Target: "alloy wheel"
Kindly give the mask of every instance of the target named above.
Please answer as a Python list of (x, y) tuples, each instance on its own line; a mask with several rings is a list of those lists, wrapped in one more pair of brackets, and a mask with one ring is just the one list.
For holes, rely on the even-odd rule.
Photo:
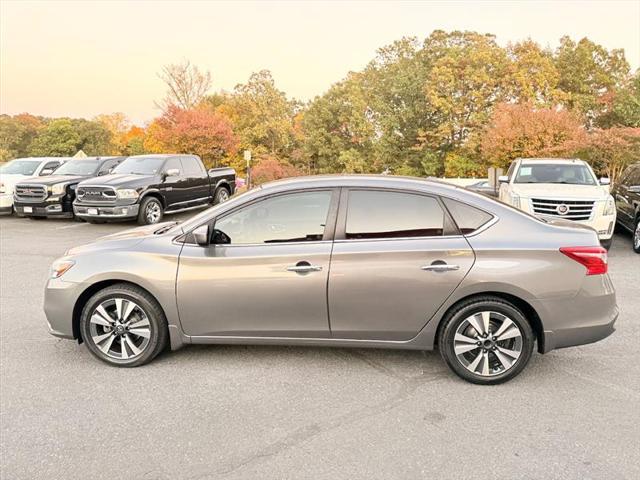
[(160, 219), (161, 213), (161, 207), (156, 201), (152, 201), (147, 204), (145, 211), (145, 215), (149, 224), (157, 223)]
[(131, 360), (141, 355), (149, 345), (151, 334), (151, 325), (148, 317), (144, 310), (136, 303), (127, 298), (117, 297), (103, 301), (93, 311), (89, 320), (89, 330), (93, 343), (106, 356), (119, 360)]
[(638, 221), (634, 232), (634, 237), (633, 241), (634, 243), (634, 247), (636, 250), (640, 250), (640, 221)]
[(489, 377), (501, 374), (512, 368), (520, 357), (523, 349), (523, 342), (522, 333), (518, 325), (505, 315), (494, 311), (481, 311), (470, 316), (460, 323), (456, 331), (454, 339), (454, 351), (457, 359), (467, 370), (476, 375)]
[(222, 188), (219, 192), (218, 195), (218, 199), (219, 203), (221, 203), (226, 202), (229, 198), (229, 194), (226, 189)]

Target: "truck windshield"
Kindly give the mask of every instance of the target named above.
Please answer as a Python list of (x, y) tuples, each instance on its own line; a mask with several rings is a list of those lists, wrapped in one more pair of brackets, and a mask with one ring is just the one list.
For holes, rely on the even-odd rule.
[(561, 164), (541, 163), (539, 164), (527, 164), (521, 165), (515, 178), (514, 183), (540, 183), (563, 184), (588, 185), (597, 185), (596, 180), (588, 167), (583, 164)]
[(67, 162), (54, 171), (53, 175), (73, 175), (86, 176), (93, 175), (97, 172), (99, 164), (96, 160), (72, 160)]
[(115, 168), (111, 173), (119, 174), (153, 175), (158, 174), (166, 158), (154, 157), (130, 157), (126, 159)]
[(5, 174), (33, 175), (38, 166), (41, 162), (41, 160), (13, 160), (0, 168), (0, 174)]

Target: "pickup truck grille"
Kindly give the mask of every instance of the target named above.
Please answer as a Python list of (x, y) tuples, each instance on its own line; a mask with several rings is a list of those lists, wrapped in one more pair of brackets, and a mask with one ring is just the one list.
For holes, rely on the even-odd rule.
[(111, 187), (89, 186), (78, 186), (76, 190), (76, 196), (79, 201), (93, 203), (114, 203), (116, 200), (116, 191)]
[(47, 196), (47, 190), (45, 186), (41, 185), (17, 184), (15, 188), (14, 192), (16, 199), (20, 201), (31, 202), (39, 202), (45, 200)]
[(532, 198), (532, 204), (534, 213), (542, 215), (550, 215), (577, 221), (590, 219), (593, 211), (595, 201), (591, 200), (568, 200), (542, 199)]

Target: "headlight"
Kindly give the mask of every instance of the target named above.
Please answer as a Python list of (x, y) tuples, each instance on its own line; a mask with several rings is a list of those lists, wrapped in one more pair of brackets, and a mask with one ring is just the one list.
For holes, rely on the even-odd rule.
[(118, 198), (123, 199), (136, 199), (139, 197), (139, 193), (134, 189), (118, 189), (116, 190), (117, 196)]
[(60, 183), (62, 184), (55, 184), (50, 187), (50, 190), (53, 195), (62, 195), (65, 191), (65, 184)]
[(54, 262), (51, 267), (50, 277), (53, 279), (59, 278), (71, 268), (75, 263), (73, 260), (63, 258), (55, 261)]
[(609, 196), (605, 204), (603, 215), (605, 216), (609, 216), (614, 214), (615, 212), (615, 204), (614, 200), (612, 196)]

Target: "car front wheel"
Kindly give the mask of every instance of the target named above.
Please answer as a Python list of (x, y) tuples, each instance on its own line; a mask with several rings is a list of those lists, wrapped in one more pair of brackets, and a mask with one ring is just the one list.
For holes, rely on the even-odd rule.
[(439, 337), (439, 350), (446, 363), (458, 376), (472, 383), (488, 385), (502, 383), (512, 379), (524, 369), (532, 354), (535, 338), (532, 328), (522, 312), (511, 303), (496, 297), (478, 297), (462, 303), (451, 311), (444, 320), (443, 328)]
[(638, 217), (635, 222), (635, 226), (633, 236), (633, 248), (636, 253), (640, 253), (640, 217)]
[(168, 341), (167, 323), (163, 311), (155, 299), (147, 292), (135, 286), (127, 284), (116, 284), (103, 289), (92, 296), (83, 308), (80, 320), (80, 328), (83, 339), (91, 353), (101, 360), (111, 365), (121, 367), (135, 367), (149, 362), (164, 349)]
[(162, 205), (158, 199), (154, 197), (147, 197), (142, 202), (139, 209), (138, 218), (138, 224), (143, 225), (147, 225), (159, 223), (163, 217), (163, 209)]

